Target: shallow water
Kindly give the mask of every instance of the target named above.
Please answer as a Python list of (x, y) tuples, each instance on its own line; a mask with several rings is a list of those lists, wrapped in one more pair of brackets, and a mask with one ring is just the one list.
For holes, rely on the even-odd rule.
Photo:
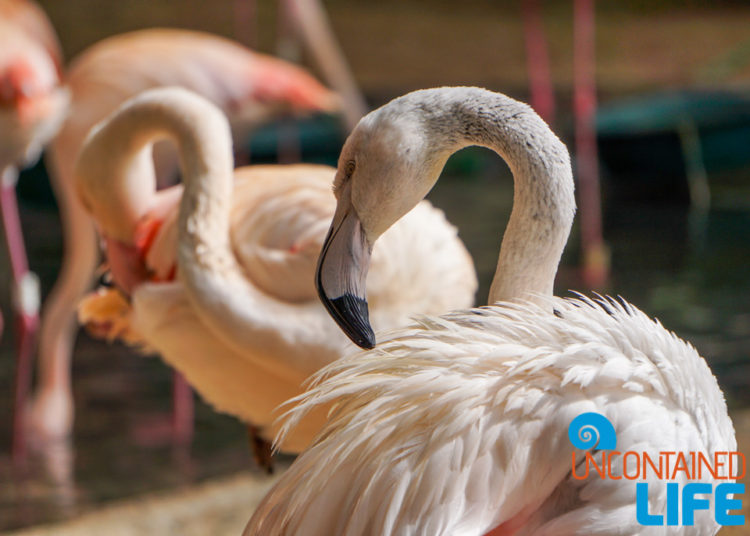
[[(9, 424), (0, 428), (0, 530), (70, 517), (112, 500), (154, 490), (167, 489), (252, 467), (244, 427), (230, 417), (218, 415), (202, 404), (197, 405), (196, 438), (189, 452), (177, 452), (169, 447), (139, 444), (135, 431), (169, 410), (171, 372), (157, 359), (139, 357), (121, 346), (99, 343), (82, 334), (76, 347), (74, 370), (77, 417), (73, 450), (59, 446), (48, 459), (34, 455), (25, 474), (13, 476), (9, 462)], [(598, 291), (622, 295), (681, 336), (692, 341), (716, 373), (732, 408), (750, 407), (750, 278), (747, 267), (750, 238), (750, 211), (740, 196), (726, 196), (718, 209), (700, 215), (680, 206), (617, 205), (611, 199), (606, 208), (605, 231), (612, 258), (612, 277), (608, 287)], [(481, 282), (477, 302), (484, 303), (495, 264), (499, 242), (511, 207), (512, 183), (507, 168), (489, 151), (471, 149), (451, 159), (445, 175), (430, 195), (430, 199), (448, 213), (475, 259)], [(23, 215), (33, 269), (42, 277), (44, 291), (48, 290), (56, 271), (60, 253), (59, 230), (54, 209), (42, 203), (24, 202)], [(577, 229), (573, 233), (557, 280), (556, 293), (563, 296), (569, 288), (586, 291), (578, 272), (579, 247)], [(0, 345), (0, 384), (5, 395), (0, 400), (0, 422), (10, 423), (10, 381), (13, 364), (9, 330)], [(7, 289), (3, 289), (2, 311), (8, 312)]]

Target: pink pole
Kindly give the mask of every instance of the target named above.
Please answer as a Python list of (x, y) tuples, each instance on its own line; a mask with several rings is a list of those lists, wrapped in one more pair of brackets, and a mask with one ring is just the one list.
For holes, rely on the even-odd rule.
[(532, 106), (543, 119), (548, 123), (554, 122), (555, 112), (555, 98), (551, 78), (548, 50), (540, 9), (539, 0), (522, 0), (522, 11), (529, 81)]
[(574, 97), (576, 158), (579, 189), (580, 218), (584, 259), (583, 274), (585, 285), (593, 287), (599, 287), (606, 283), (609, 273), (609, 257), (602, 235), (601, 197), (599, 179), (597, 142), (595, 128), (596, 101), (595, 62), (595, 17), (594, 0), (575, 0), (574, 9)]

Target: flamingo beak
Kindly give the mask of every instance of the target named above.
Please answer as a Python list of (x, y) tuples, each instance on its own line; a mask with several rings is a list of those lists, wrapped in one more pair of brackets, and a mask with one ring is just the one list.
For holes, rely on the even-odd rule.
[(130, 296), (138, 285), (146, 281), (150, 280), (151, 276), (142, 259), (141, 250), (136, 246), (111, 238), (105, 236), (104, 240), (106, 245), (107, 257), (111, 275), (115, 283), (126, 295)]
[(366, 237), (357, 213), (353, 206), (343, 198), (339, 203), (319, 258), (316, 275), (316, 286), (321, 300), (329, 313), (348, 337), (361, 348), (370, 349), (375, 346), (375, 335), (370, 324), (365, 284), (371, 255), (371, 245)]

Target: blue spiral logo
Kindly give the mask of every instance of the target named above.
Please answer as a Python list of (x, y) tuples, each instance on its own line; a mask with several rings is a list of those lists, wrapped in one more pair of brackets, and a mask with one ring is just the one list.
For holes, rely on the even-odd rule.
[(571, 442), (577, 449), (588, 450), (596, 448), (603, 450), (614, 450), (616, 447), (616, 435), (614, 427), (611, 423), (604, 415), (592, 412), (587, 412), (576, 417), (570, 424), (568, 430), (568, 436)]

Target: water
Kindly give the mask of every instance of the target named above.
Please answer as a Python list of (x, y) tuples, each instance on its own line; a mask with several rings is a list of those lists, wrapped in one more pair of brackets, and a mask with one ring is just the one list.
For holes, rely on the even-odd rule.
[[(200, 402), (196, 409), (196, 438), (189, 452), (174, 451), (171, 447), (140, 445), (134, 430), (169, 410), (171, 372), (158, 359), (141, 357), (118, 345), (107, 345), (80, 335), (76, 348), (74, 368), (76, 406), (75, 453), (60, 447), (51, 459), (54, 476), (44, 467), (44, 457), (34, 457), (24, 478), (13, 478), (9, 462), (10, 384), (13, 359), (9, 329), (0, 343), (0, 385), (4, 395), (0, 401), (0, 530), (74, 516), (111, 500), (156, 490), (163, 490), (252, 467), (244, 426), (229, 417), (218, 415)], [(726, 196), (720, 207), (705, 214), (696, 214), (681, 206), (620, 205), (609, 201), (606, 211), (605, 229), (612, 260), (612, 277), (608, 287), (599, 291), (622, 295), (682, 337), (692, 341), (709, 362), (724, 389), (731, 408), (750, 407), (750, 279), (747, 268), (750, 239), (750, 209), (742, 204), (743, 195)], [(477, 303), (485, 301), (497, 256), (500, 239), (510, 211), (513, 185), (508, 171), (499, 158), (485, 150), (470, 149), (451, 159), (445, 175), (430, 195), (431, 200), (446, 211), (474, 256), (481, 282)], [(47, 292), (56, 273), (60, 251), (60, 236), (55, 211), (46, 204), (25, 202), (22, 209), (33, 269), (42, 277), (43, 289)], [(585, 291), (577, 266), (580, 255), (577, 228), (573, 231), (558, 277), (556, 293), (563, 296), (569, 288)], [(3, 289), (2, 310), (8, 315), (7, 289)], [(72, 460), (72, 471), (65, 471), (66, 460)]]

